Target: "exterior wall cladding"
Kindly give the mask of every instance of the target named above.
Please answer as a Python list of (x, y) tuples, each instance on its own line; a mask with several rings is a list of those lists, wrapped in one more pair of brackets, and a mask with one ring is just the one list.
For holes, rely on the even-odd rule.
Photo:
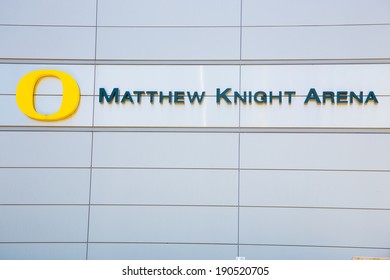
[[(0, 210), (0, 259), (233, 259), (240, 256), (250, 259), (350, 259), (354, 256), (390, 257), (390, 2), (385, 0), (270, 1), (266, 0), (131, 0), (79, 0), (55, 1), (1, 0), (0, 19)], [(71, 74), (78, 83), (81, 91), (81, 102), (76, 114), (63, 121), (46, 123), (32, 120), (20, 112), (15, 103), (15, 88), (22, 75), (36, 69), (59, 69)], [(280, 90), (287, 89), (305, 90), (314, 86), (342, 90), (375, 89), (380, 105), (341, 105), (311, 106), (279, 104), (266, 106), (215, 104), (215, 88)], [(98, 102), (99, 87), (126, 90), (149, 89), (173, 90), (182, 89), (207, 91), (203, 105), (147, 104), (102, 104)], [(39, 84), (36, 97), (37, 111), (56, 112), (61, 101), (61, 81), (47, 77)]]

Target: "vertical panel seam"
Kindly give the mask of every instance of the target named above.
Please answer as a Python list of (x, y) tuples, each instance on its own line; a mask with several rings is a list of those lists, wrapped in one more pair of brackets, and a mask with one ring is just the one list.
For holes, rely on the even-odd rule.
[[(91, 145), (90, 166), (89, 170), (90, 172), (90, 180), (88, 204), (88, 216), (87, 223), (86, 256), (86, 260), (88, 260), (89, 252), (89, 246), (90, 224), (90, 220), (91, 204), (92, 182), (92, 177), (93, 155), (94, 135), (94, 131), (92, 129), (91, 134)], [(96, 71), (97, 63), (96, 65), (97, 53), (97, 34), (98, 30), (97, 26), (98, 22), (98, 0), (96, 0), (95, 7), (96, 11), (95, 12), (95, 39), (94, 60), (94, 76), (93, 81), (94, 79), (93, 93), (93, 97), (92, 124), (92, 128), (94, 127), (95, 111), (95, 101), (96, 79)]]
[[(240, 257), (240, 174), (241, 172), (240, 167), (240, 163), (241, 135), (241, 103), (239, 103), (238, 129), (238, 166), (237, 164), (238, 169), (237, 184), (238, 184), (237, 193), (237, 257)], [(239, 69), (239, 92), (241, 92), (241, 79), (242, 57), (242, 0), (240, 0), (240, 39), (239, 37), (240, 43), (239, 55), (240, 60)]]

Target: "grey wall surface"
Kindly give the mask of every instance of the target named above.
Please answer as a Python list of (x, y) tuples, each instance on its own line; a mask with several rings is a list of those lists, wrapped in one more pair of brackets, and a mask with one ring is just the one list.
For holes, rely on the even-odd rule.
[[(390, 71), (390, 2), (385, 0), (366, 1), (338, 0), (325, 1), (207, 0), (188, 1), (176, 0), (84, 0), (52, 1), (0, 0), (0, 114), (0, 259), (233, 259), (239, 256), (249, 259), (350, 259), (354, 256), (390, 257), (390, 134), (388, 102), (390, 93), (388, 79)], [(264, 116), (243, 106), (214, 105), (206, 100), (204, 106), (162, 107), (158, 110), (147, 104), (129, 109), (115, 105), (103, 107), (97, 101), (99, 87), (130, 87), (171, 89), (182, 88), (209, 90), (219, 86), (239, 89), (256, 85), (258, 73), (275, 84), (305, 86), (306, 79), (335, 87), (378, 87), (384, 106), (353, 109), (341, 119), (324, 118), (319, 124), (309, 111), (297, 127), (289, 124), (283, 109), (271, 112), (274, 120), (263, 120)], [(28, 119), (15, 106), (15, 89), (20, 77), (33, 70), (49, 68), (66, 71), (77, 80), (81, 93), (80, 107), (73, 117), (59, 122), (43, 123)], [(37, 109), (54, 113), (61, 102), (61, 87), (55, 79), (47, 79), (39, 85), (37, 92)], [(334, 116), (334, 107), (323, 107), (324, 116)], [(288, 80), (296, 74), (301, 78)]]

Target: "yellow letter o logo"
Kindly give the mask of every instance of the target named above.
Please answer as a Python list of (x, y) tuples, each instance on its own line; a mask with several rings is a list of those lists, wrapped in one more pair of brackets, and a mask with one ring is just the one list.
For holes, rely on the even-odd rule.
[[(17, 86), (16, 93), (16, 102), (19, 108), (24, 114), (33, 119), (43, 121), (55, 121), (64, 119), (70, 116), (76, 111), (80, 101), (80, 93), (78, 85), (72, 76), (62, 71), (56, 70), (37, 70), (29, 73), (22, 77)], [(59, 110), (54, 114), (46, 115), (38, 113), (35, 108), (35, 91), (40, 79), (45, 77), (55, 77), (62, 81), (63, 94), (61, 106)]]

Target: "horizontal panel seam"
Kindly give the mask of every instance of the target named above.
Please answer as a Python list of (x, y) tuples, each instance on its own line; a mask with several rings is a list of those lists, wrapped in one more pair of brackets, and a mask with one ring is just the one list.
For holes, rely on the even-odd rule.
[[(268, 106), (281, 107), (283, 104), (262, 104), (250, 103), (246, 104), (238, 100), (238, 103), (234, 104), (221, 104), (233, 108), (238, 108), (239, 104), (245, 107), (245, 106), (249, 107), (254, 106), (260, 108)], [(146, 100), (139, 103), (136, 101), (132, 103), (112, 102), (112, 103), (96, 101), (96, 102), (101, 104), (110, 106), (111, 105), (124, 106), (128, 105), (135, 106), (141, 106), (145, 104), (154, 104), (146, 99), (148, 96), (144, 96)], [(62, 97), (62, 93), (36, 93), (33, 95), (44, 97), (44, 96), (57, 97)], [(155, 102), (156, 105), (163, 106), (179, 107), (184, 105), (181, 104), (178, 105), (174, 103), (162, 103)], [(355, 104), (336, 105), (338, 104), (327, 104), (328, 107), (351, 107)], [(185, 92), (194, 91), (192, 90), (186, 90), (171, 88), (173, 89), (161, 91), (165, 93), (170, 91), (174, 92), (176, 91)], [(100, 96), (100, 94), (95, 94), (81, 93), (80, 96), (91, 97), (95, 96)], [(0, 93), (0, 97), (3, 96), (16, 96), (16, 93)], [(204, 98), (214, 98), (218, 96), (215, 94), (209, 94), (205, 93)], [(378, 93), (380, 94), (375, 94), (377, 97), (390, 98), (390, 94), (382, 94)], [(298, 93), (293, 97), (300, 98), (306, 98), (307, 95)], [(249, 90), (254, 92), (260, 90), (267, 92), (270, 91), (260, 88)], [(186, 103), (185, 105), (195, 106), (200, 108), (203, 106), (200, 104), (193, 105), (190, 103)], [(138, 89), (134, 87), (127, 87), (124, 89), (131, 89), (130, 92)], [(326, 90), (335, 92), (340, 91), (347, 91), (345, 90), (330, 90)], [(234, 91), (240, 92), (237, 88), (232, 88), (233, 92)], [(291, 107), (297, 104), (289, 104), (286, 106)], [(274, 92), (284, 91), (282, 90), (270, 90)], [(318, 96), (323, 98), (323, 94), (319, 93)], [(148, 89), (143, 89), (142, 92), (148, 91)], [(232, 98), (235, 97), (232, 95), (226, 95)], [(248, 92), (246, 91), (250, 91), (246, 89), (241, 92)], [(109, 89), (112, 87), (103, 87)], [(355, 90), (351, 90), (354, 92), (359, 92)]]
[[(38, 125), (27, 126), (26, 124), (13, 124), (5, 125), (7, 124), (0, 125), (0, 132), (85, 132), (108, 133), (184, 133), (207, 133), (211, 134), (234, 133), (259, 134), (332, 134), (336, 135), (351, 134), (369, 134), (373, 135), (378, 134), (389, 134), (390, 127), (382, 127), (378, 126), (370, 127), (306, 127), (302, 126), (292, 127), (284, 127), (272, 126), (266, 127), (244, 126), (221, 126), (217, 127), (211, 126), (168, 126), (124, 125), (116, 125), (108, 126), (108, 124), (91, 126), (87, 118), (76, 125), (51, 125), (46, 127)], [(339, 132), (334, 130), (344, 130)], [(355, 131), (357, 130), (367, 130), (365, 131)], [(274, 131), (266, 131), (268, 130), (276, 130)]]
[[(223, 242), (219, 243), (207, 242), (174, 242), (170, 241), (164, 242), (142, 241), (105, 241), (90, 241), (87, 243), (94, 244), (125, 244), (144, 245), (182, 245), (219, 245), (217, 246), (225, 245), (229, 245), (236, 246), (238, 243), (231, 243)], [(324, 248), (357, 249), (373, 249), (386, 250), (390, 249), (389, 247), (353, 246), (331, 245), (318, 245), (312, 244), (308, 245), (302, 244), (282, 244), (250, 243), (241, 243), (240, 241), (240, 246), (257, 246), (294, 247), (303, 247)], [(11, 241), (7, 242), (3, 241), (0, 241), (0, 245), (11, 244), (85, 244), (88, 242), (62, 241), (50, 241), (46, 242), (38, 241)]]
[[(90, 203), (91, 207), (129, 207), (140, 207), (144, 208), (149, 207), (181, 207), (204, 208), (237, 208), (239, 205), (226, 205), (204, 204), (125, 204), (95, 203)], [(254, 208), (277, 209), (303, 209), (308, 210), (312, 209), (319, 210), (345, 210), (368, 211), (390, 211), (390, 208), (377, 208), (369, 207), (371, 208), (360, 207), (362, 208), (354, 207), (320, 207), (298, 206), (251, 206), (243, 204), (240, 204), (240, 208)], [(45, 207), (61, 207), (65, 206), (70, 207), (86, 207), (90, 205), (88, 203), (84, 204), (20, 204), (1, 204), (0, 202), (0, 207), (32, 207), (36, 206)]]
[[(47, 96), (52, 97), (61, 97), (63, 96), (62, 92), (60, 95), (60, 93), (58, 94), (34, 93), (34, 96), (38, 96), (43, 97)], [(84, 97), (88, 97), (99, 96), (99, 94), (93, 94), (81, 93), (80, 96)], [(16, 96), (16, 93), (0, 93), (0, 97), (3, 96)], [(380, 95), (375, 95), (378, 96), (382, 96)], [(297, 97), (299, 97), (298, 95)], [(385, 95), (384, 97), (386, 97)]]
[(0, 132), (7, 133), (24, 133), (28, 132), (43, 133), (53, 132), (64, 133), (89, 133), (93, 132), (100, 133), (150, 133), (181, 134), (235, 134), (239, 133), (246, 134), (315, 134), (342, 135), (385, 135), (390, 134), (390, 128), (308, 128), (303, 128), (299, 127), (295, 128), (272, 127), (264, 128), (247, 127), (242, 128), (230, 127), (155, 127), (133, 126), (122, 127), (120, 126), (111, 127), (105, 126), (97, 126), (93, 127), (87, 126), (50, 126), (44, 127), (36, 125), (37, 126), (32, 126), (0, 125)]
[[(237, 28), (241, 26), (239, 24), (235, 25), (217, 25), (219, 24), (211, 25), (198, 24), (186, 25), (163, 25), (165, 24), (157, 25), (136, 25), (132, 24), (126, 25), (115, 24), (109, 25), (98, 25), (90, 24), (85, 25), (71, 24), (30, 24), (4, 23), (0, 23), (0, 27), (35, 27), (72, 28), (82, 28), (86, 27), (99, 28), (117, 28), (121, 29), (125, 28), (134, 29), (159, 29), (163, 28), (170, 29), (197, 28)], [(378, 26), (390, 26), (390, 23), (386, 22), (381, 23), (347, 23), (325, 24), (243, 24), (242, 27), (245, 28), (294, 28), (317, 27), (355, 27)]]
[(239, 28), (241, 25), (96, 25), (89, 25), (57, 24), (0, 24), (0, 27), (48, 27), (59, 28), (57, 27), (64, 28), (62, 27), (69, 28), (82, 28), (86, 27), (91, 28), (89, 27), (96, 28), (105, 28), (116, 29), (114, 28), (122, 29), (126, 28), (133, 29), (164, 29), (162, 28), (171, 29), (183, 29), (188, 28), (193, 29), (197, 28), (202, 29), (229, 28)]
[[(163, 167), (159, 166), (155, 167), (133, 167), (119, 166), (115, 167), (109, 166), (92, 166), (92, 169), (100, 170), (127, 170), (131, 169), (138, 170), (230, 170), (235, 171), (239, 170), (244, 171), (291, 171), (326, 172), (390, 172), (390, 170), (385, 169), (381, 170), (369, 169), (306, 169), (292, 169), (294, 168), (288, 169), (252, 168), (242, 168), (210, 167)], [(0, 166), (0, 169), (89, 169), (89, 166)]]
[(390, 26), (390, 23), (386, 22), (382, 23), (349, 23), (341, 24), (343, 23), (337, 24), (276, 24), (272, 25), (262, 24), (257, 25), (255, 24), (253, 25), (249, 24), (247, 25), (245, 24), (241, 27), (246, 28), (286, 28), (317, 27), (355, 27), (376, 26)]
[(39, 58), (14, 58), (0, 57), (0, 64), (46, 64), (69, 65), (140, 65), (171, 66), (177, 65), (180, 66), (206, 65), (215, 66), (235, 66), (240, 65), (244, 66), (267, 65), (345, 65), (357, 64), (362, 65), (380, 64), (386, 65), (390, 64), (390, 58), (362, 58), (314, 59), (216, 59), (212, 60), (202, 59), (195, 60), (191, 59), (167, 59), (97, 59), (61, 59)]
[(375, 247), (367, 246), (369, 247), (361, 246), (356, 246), (328, 245), (318, 245), (312, 244), (308, 245), (302, 244), (275, 244), (269, 243), (271, 244), (263, 243), (241, 243), (241, 245), (252, 246), (268, 246), (287, 247), (306, 247), (325, 248), (336, 248), (355, 249), (390, 249), (390, 248), (386, 247)]
[(86, 25), (68, 24), (20, 24), (4, 23), (0, 23), (0, 27), (38, 27), (65, 28), (95, 28), (95, 25)]

